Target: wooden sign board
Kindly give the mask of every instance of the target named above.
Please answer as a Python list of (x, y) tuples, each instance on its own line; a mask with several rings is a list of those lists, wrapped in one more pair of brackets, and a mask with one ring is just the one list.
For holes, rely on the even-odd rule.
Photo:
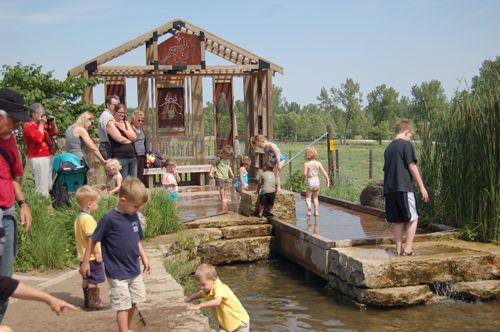
[(200, 40), (199, 36), (182, 33), (178, 33), (158, 45), (158, 53), (159, 65), (201, 65), (201, 53)]
[(160, 132), (163, 129), (168, 129), (168, 131), (184, 131), (185, 125), (184, 91), (184, 87), (170, 87), (168, 88), (158, 88), (157, 93), (158, 101), (157, 105), (158, 115), (158, 126)]

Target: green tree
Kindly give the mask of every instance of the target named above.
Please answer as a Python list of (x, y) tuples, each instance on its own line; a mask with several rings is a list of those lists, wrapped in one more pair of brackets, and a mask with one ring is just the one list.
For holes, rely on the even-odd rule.
[(429, 82), (424, 82), (419, 86), (416, 85), (412, 87), (411, 92), (413, 97), (410, 115), (411, 121), (412, 119), (417, 130), (416, 131), (419, 135), (423, 133), (424, 126), (424, 122), (433, 123), (441, 117), (445, 108), (448, 104), (446, 100), (447, 99), (444, 90), (439, 80), (432, 80)]
[(482, 67), (479, 70), (479, 75), (472, 77), (472, 89), (473, 93), (484, 88), (494, 86), (498, 87), (500, 80), (500, 56), (497, 56), (495, 60), (486, 60), (482, 63)]
[(273, 84), (272, 91), (272, 100), (273, 114), (275, 115), (280, 113), (283, 112), (283, 107), (285, 99), (282, 95), (284, 89)]
[(402, 106), (398, 100), (399, 94), (394, 88), (390, 87), (388, 88), (384, 83), (383, 85), (378, 86), (371, 92), (367, 96), (368, 103), (366, 111), (373, 116), (374, 125), (376, 126), (383, 122), (387, 122), (391, 125), (394, 125), (402, 115)]
[[(42, 104), (48, 113), (55, 116), (60, 132), (64, 133), (68, 126), (74, 123), (77, 117), (84, 112), (89, 110), (97, 119), (105, 106), (101, 105), (88, 104), (80, 98), (86, 89), (97, 85), (103, 81), (95, 78), (91, 79), (86, 79), (80, 76), (73, 76), (61, 81), (53, 77), (53, 71), (43, 72), (42, 67), (34, 64), (24, 66), (20, 63), (14, 66), (3, 65), (1, 71), (2, 79), (0, 82), (0, 87), (14, 90), (22, 95), (25, 99), (26, 105), (30, 105), (34, 103), (38, 103)], [(93, 126), (89, 131), (90, 136), (97, 136), (97, 126)]]
[(204, 134), (207, 136), (213, 136), (215, 135), (214, 128), (214, 109), (213, 104), (211, 101), (207, 101), (205, 106), (203, 110), (203, 118)]
[[(339, 89), (333, 87), (330, 89), (331, 97), (327, 93), (325, 88), (322, 88), (320, 96), (317, 98), (320, 102), (320, 109), (329, 109), (334, 114), (336, 125), (345, 138), (343, 144), (345, 144), (347, 138), (349, 125), (351, 121), (357, 116), (361, 109), (362, 98), (362, 94), (360, 91), (360, 84), (355, 82), (349, 77), (344, 85), (344, 82)], [(341, 108), (336, 106), (340, 104)]]

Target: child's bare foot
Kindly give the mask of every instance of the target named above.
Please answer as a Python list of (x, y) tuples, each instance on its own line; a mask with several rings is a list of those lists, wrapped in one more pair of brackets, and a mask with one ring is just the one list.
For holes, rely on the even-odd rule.
[(306, 216), (309, 217), (311, 216), (311, 208), (309, 208), (306, 213)]
[(318, 212), (315, 212), (314, 216), (317, 216), (315, 217), (319, 216), (319, 213)]
[(222, 203), (226, 203), (230, 200), (225, 199), (222, 199)]
[(226, 202), (231, 202), (231, 200), (230, 199), (226, 199)]

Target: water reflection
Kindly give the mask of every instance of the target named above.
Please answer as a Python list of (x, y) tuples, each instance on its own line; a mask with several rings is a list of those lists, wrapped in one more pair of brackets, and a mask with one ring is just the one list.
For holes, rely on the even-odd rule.
[(319, 216), (315, 216), (314, 219), (315, 219), (314, 230), (314, 232), (312, 226), (311, 218), (308, 218), (306, 222), (307, 222), (307, 231), (312, 232), (315, 234), (319, 234), (319, 221), (318, 223)]
[(327, 293), (324, 288), (326, 281), (305, 270), (301, 267), (283, 258), (277, 260), (216, 267), (220, 279), (232, 289), (248, 312), (251, 318), (251, 331), (366, 331), (373, 332), (398, 330), (413, 331), (495, 331), (500, 324), (499, 312), (500, 306), (499, 301), (469, 303), (449, 300), (437, 304), (398, 308), (383, 308), (371, 307), (367, 309), (361, 309), (337, 296)]

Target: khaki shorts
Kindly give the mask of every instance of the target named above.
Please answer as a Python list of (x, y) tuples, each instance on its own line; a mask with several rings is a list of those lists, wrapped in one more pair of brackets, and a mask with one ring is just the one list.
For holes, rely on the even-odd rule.
[[(243, 323), (235, 330), (231, 332), (249, 332), (249, 325), (250, 321), (247, 325), (247, 323)], [(225, 330), (219, 325), (218, 331), (216, 332), (228, 332)]]
[(146, 292), (144, 283), (141, 275), (137, 275), (139, 276), (133, 278), (127, 279), (116, 279), (108, 278), (108, 282), (110, 286), (109, 292), (111, 303), (111, 308), (118, 311), (127, 310), (131, 308), (133, 304), (144, 302), (146, 301)]
[(229, 179), (215, 179), (216, 186), (220, 188), (224, 188), (228, 187), (231, 180)]

